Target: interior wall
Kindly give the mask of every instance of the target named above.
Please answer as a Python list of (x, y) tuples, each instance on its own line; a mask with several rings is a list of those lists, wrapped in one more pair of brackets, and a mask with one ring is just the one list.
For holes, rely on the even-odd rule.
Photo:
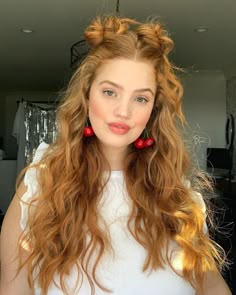
[(1, 93), (0, 91), (0, 137), (3, 137), (5, 132), (5, 117), (4, 113), (5, 107), (5, 93)]
[(224, 148), (226, 143), (225, 138), (226, 110), (226, 80), (222, 72), (214, 71), (201, 71), (197, 72), (186, 73), (182, 78), (184, 89), (183, 106), (183, 110), (189, 125), (188, 130), (188, 137), (191, 142), (192, 148), (195, 154), (201, 169), (206, 170), (206, 155), (207, 147)]

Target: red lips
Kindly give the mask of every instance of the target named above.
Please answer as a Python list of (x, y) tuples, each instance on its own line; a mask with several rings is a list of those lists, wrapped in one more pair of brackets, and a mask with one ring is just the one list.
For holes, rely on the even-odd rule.
[(113, 133), (122, 135), (127, 133), (130, 129), (130, 128), (127, 124), (120, 122), (113, 122), (109, 124), (108, 125), (109, 128)]

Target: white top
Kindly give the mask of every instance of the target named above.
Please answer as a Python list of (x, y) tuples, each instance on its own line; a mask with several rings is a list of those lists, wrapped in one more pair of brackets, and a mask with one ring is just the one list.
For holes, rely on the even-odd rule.
[[(106, 253), (103, 257), (97, 269), (97, 276), (102, 285), (111, 289), (114, 295), (141, 295), (145, 294), (152, 295), (162, 294), (181, 295), (194, 295), (195, 291), (190, 284), (185, 281), (179, 276), (167, 265), (165, 269), (144, 273), (142, 269), (146, 254), (145, 250), (132, 236), (128, 230), (126, 224), (130, 210), (129, 198), (126, 191), (124, 183), (124, 179), (122, 171), (112, 171), (110, 179), (107, 185), (100, 203), (100, 211), (109, 228), (114, 254)], [(90, 288), (87, 280), (85, 276), (82, 284), (76, 287), (77, 272), (74, 268), (66, 279), (66, 285), (69, 286), (70, 294), (90, 295)], [(31, 168), (26, 173), (24, 181), (28, 188), (22, 199), (28, 202), (33, 195), (38, 190), (36, 168)], [(181, 258), (181, 251), (173, 241), (170, 249), (178, 249), (178, 252), (171, 256), (171, 260), (175, 268), (181, 272), (182, 265)], [(27, 218), (27, 204), (21, 202), (22, 214), (20, 223), (23, 230), (27, 230), (26, 226)], [(34, 158), (34, 162), (39, 161), (48, 146), (43, 142), (39, 147)], [(47, 294), (50, 295), (63, 295), (63, 292), (52, 282)], [(95, 295), (104, 295), (110, 294), (103, 291), (95, 285)], [(35, 295), (40, 295), (41, 293), (39, 286), (35, 284)], [(59, 285), (59, 277), (55, 274), (55, 282)], [(202, 198), (199, 203), (203, 204)]]

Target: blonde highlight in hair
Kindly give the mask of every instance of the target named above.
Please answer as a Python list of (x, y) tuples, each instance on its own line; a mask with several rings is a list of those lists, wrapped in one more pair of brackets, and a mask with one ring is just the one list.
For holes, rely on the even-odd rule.
[[(110, 167), (99, 145), (97, 138), (83, 138), (83, 130), (87, 115), (87, 102), (91, 85), (99, 69), (106, 61), (119, 58), (150, 62), (156, 71), (157, 91), (154, 107), (148, 125), (150, 131), (156, 143), (152, 148), (140, 151), (130, 146), (124, 169), (125, 182), (132, 204), (128, 225), (129, 230), (133, 236), (145, 249), (147, 254), (142, 271), (155, 270), (167, 263), (173, 268), (167, 254), (170, 240), (176, 241), (183, 248), (183, 278), (196, 288), (201, 290), (205, 272), (209, 270), (217, 271), (217, 260), (220, 266), (223, 262), (218, 247), (203, 231), (205, 216), (198, 204), (190, 195), (194, 193), (183, 183), (192, 172), (189, 154), (184, 146), (182, 137), (177, 127), (179, 121), (184, 124), (185, 120), (181, 109), (182, 87), (175, 74), (176, 68), (169, 62), (168, 55), (173, 47), (173, 42), (159, 23), (142, 24), (126, 18), (108, 17), (95, 19), (85, 31), (85, 37), (91, 48), (89, 53), (74, 74), (58, 110), (58, 138), (39, 163), (34, 165), (37, 169), (40, 190), (29, 205), (28, 232), (24, 234), (23, 239), (32, 245), (28, 258), (21, 266), (26, 264), (28, 268), (30, 287), (36, 278), (43, 294), (46, 295), (56, 272), (60, 276), (60, 286), (65, 294), (69, 294), (64, 280), (74, 266), (78, 269), (78, 283), (84, 275), (88, 278), (91, 288), (91, 294), (95, 293), (95, 284), (105, 291), (110, 292), (96, 277), (96, 269), (105, 251), (113, 251), (108, 231), (100, 229), (100, 221), (105, 224), (98, 210), (98, 205), (109, 177), (104, 179), (104, 171), (110, 171)], [(88, 265), (92, 260), (94, 251), (97, 255), (90, 274)], [(41, 164), (45, 164), (44, 169), (40, 169)], [(166, 249), (165, 255), (161, 249)], [(36, 271), (37, 277), (32, 276)]]

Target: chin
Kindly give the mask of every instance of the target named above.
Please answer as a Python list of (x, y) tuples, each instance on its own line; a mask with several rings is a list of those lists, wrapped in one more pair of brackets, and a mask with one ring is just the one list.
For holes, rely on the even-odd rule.
[(109, 142), (100, 141), (102, 146), (102, 147), (107, 148), (119, 149), (124, 148), (128, 148), (131, 143), (127, 142), (128, 143), (121, 143), (120, 141), (116, 143), (115, 141)]

